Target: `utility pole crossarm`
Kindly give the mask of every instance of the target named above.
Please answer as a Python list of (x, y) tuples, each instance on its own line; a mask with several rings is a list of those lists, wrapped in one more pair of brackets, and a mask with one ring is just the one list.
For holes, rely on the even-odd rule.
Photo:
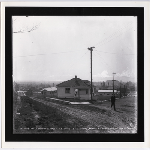
[(92, 49), (96, 47), (90, 47), (90, 48), (87, 49), (92, 51), (94, 50)]

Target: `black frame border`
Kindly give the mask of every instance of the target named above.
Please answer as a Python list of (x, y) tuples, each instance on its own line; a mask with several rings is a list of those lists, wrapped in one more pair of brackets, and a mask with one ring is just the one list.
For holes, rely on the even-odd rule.
[[(8, 142), (144, 142), (144, 7), (5, 7), (5, 65), (5, 141)], [(12, 114), (13, 108), (13, 96), (12, 89), (13, 85), (12, 72), (12, 30), (12, 16), (137, 16), (138, 32), (137, 40), (138, 54), (137, 58), (138, 62), (138, 79), (137, 77), (138, 85), (138, 134), (13, 134), (13, 112)]]

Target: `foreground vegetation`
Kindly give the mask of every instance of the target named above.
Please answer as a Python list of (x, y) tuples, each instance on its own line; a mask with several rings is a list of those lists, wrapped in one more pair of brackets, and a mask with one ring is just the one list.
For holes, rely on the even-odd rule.
[[(61, 112), (54, 108), (45, 106), (44, 104), (34, 101), (33, 100), (26, 97), (22, 97), (21, 100), (21, 108), (19, 109), (15, 118), (15, 124), (14, 133), (21, 133), (19, 134), (26, 133), (24, 134), (31, 133), (56, 133), (65, 132), (70, 133), (70, 127), (71, 129), (76, 128), (83, 128), (87, 126), (87, 125), (84, 121), (84, 124), (80, 119), (76, 120), (76, 119), (66, 114)], [(76, 131), (79, 132), (80, 134), (80, 131)]]

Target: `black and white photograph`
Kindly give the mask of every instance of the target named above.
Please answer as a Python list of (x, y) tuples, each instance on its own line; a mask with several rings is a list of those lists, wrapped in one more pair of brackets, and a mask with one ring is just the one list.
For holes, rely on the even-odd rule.
[(58, 133), (65, 134), (89, 134), (93, 133), (100, 134), (137, 134), (137, 122), (138, 116), (137, 101), (138, 103), (137, 94), (137, 25), (137, 16), (27, 16), (12, 16), (12, 47), (13, 79), (13, 134), (54, 134)]
[[(9, 3), (8, 7), (3, 6), (2, 12), (5, 14), (1, 17), (4, 22), (2, 25), (2, 49), (2, 66), (6, 69), (3, 71), (2, 90), (3, 94), (2, 105), (2, 119), (3, 147), (8, 148), (18, 148), (22, 147), (27, 148), (47, 148), (51, 147), (64, 148), (69, 148), (73, 144), (74, 148), (86, 147), (87, 148), (97, 148), (101, 147), (106, 148), (121, 147), (123, 145), (115, 145), (115, 142), (129, 142), (122, 147), (136, 147), (141, 145), (149, 133), (144, 130), (148, 128), (148, 119), (145, 119), (145, 115), (148, 108), (148, 102), (144, 95), (144, 63), (147, 59), (144, 42), (144, 11), (144, 7), (101, 7), (101, 5), (95, 5), (91, 3), (87, 3), (87, 7), (79, 4), (75, 6), (63, 5), (55, 4), (40, 6), (40, 3), (33, 7), (34, 5), (18, 3), (18, 6)], [(133, 142), (139, 143), (134, 146)], [(61, 145), (56, 143), (61, 141)], [(77, 144), (72, 143), (77, 142)]]

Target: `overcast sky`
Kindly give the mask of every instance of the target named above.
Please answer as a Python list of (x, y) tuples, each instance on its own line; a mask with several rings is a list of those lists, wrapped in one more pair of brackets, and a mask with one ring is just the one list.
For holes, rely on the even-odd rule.
[(112, 79), (112, 73), (115, 72), (116, 73), (115, 78), (116, 80), (129, 81), (135, 81), (137, 77), (137, 17), (131, 16), (87, 16), (73, 16), (69, 17), (57, 16), (15, 16), (12, 18), (13, 22), (13, 77), (15, 81), (61, 81), (68, 80), (72, 78), (76, 75), (80, 78), (86, 80), (86, 79), (90, 80), (90, 52), (87, 48), (92, 46), (96, 47), (93, 50), (93, 81), (104, 81)]

